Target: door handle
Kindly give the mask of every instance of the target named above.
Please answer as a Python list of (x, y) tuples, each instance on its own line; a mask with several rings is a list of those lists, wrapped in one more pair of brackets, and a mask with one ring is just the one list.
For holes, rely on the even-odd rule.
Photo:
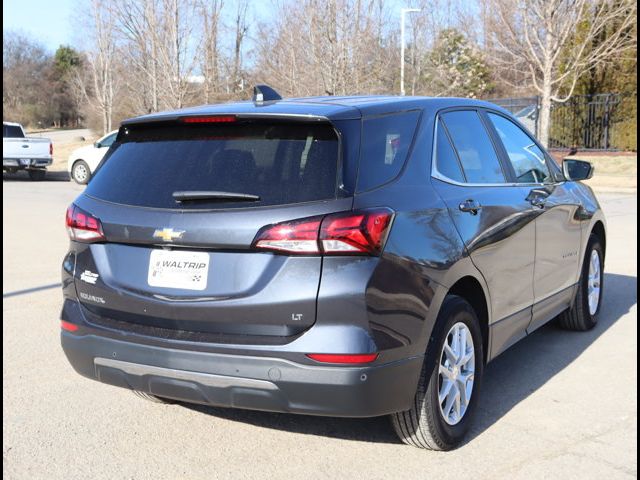
[(475, 216), (482, 207), (477, 201), (470, 199), (469, 199), (459, 204), (459, 211), (470, 213)]

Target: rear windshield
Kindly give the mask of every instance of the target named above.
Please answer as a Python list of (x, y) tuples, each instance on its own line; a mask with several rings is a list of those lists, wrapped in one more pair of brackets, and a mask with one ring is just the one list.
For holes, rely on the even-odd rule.
[[(227, 208), (289, 204), (331, 199), (336, 197), (339, 143), (338, 138), (332, 126), (327, 124), (268, 122), (239, 122), (230, 123), (185, 125), (181, 123), (131, 126), (121, 130), (116, 142), (86, 190), (87, 194), (107, 201), (136, 206), (163, 208)], [(215, 191), (257, 195), (261, 200), (249, 202), (210, 200), (177, 203), (172, 194), (176, 191)]]
[(19, 126), (11, 125), (3, 125), (3, 138), (24, 138), (24, 134), (22, 130)]

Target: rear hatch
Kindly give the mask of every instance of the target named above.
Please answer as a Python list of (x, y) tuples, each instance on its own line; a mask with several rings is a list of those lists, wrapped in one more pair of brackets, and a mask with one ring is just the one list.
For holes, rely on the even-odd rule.
[(352, 209), (351, 145), (358, 145), (359, 139), (344, 140), (346, 130), (359, 136), (358, 121), (341, 121), (343, 128), (327, 121), (217, 117), (191, 117), (163, 122), (123, 125), (115, 142), (83, 195), (75, 201), (71, 214), (98, 218), (104, 236), (95, 243), (76, 243), (76, 291), (89, 321), (112, 321), (116, 325), (143, 326), (166, 332), (287, 337), (303, 332), (316, 321), (316, 300), (322, 268), (321, 255), (282, 255), (253, 249), (254, 238), (263, 227), (305, 217), (319, 216)]

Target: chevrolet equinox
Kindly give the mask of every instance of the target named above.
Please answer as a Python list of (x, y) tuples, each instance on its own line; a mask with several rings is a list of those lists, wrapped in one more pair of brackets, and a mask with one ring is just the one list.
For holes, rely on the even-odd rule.
[(585, 331), (595, 326), (601, 303), (606, 240), (604, 216), (591, 189), (581, 182), (594, 173), (590, 163), (566, 159), (560, 168), (541, 145), (510, 113), (492, 104), (470, 99), (406, 97), (318, 97), (283, 100), (268, 87), (256, 87), (254, 101), (192, 108), (137, 117), (123, 122), (114, 142), (84, 192), (70, 205), (65, 219), (71, 246), (63, 261), (62, 346), (73, 368), (83, 376), (132, 390), (149, 400), (188, 402), (236, 408), (330, 416), (365, 417), (387, 415), (402, 442), (424, 448), (447, 451), (461, 443), (478, 407), (484, 366), (510, 346), (557, 316), (563, 328)]

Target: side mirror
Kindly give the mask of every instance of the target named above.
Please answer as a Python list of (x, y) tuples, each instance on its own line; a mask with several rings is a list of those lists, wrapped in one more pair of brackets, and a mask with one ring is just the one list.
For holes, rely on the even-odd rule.
[(563, 159), (563, 171), (566, 179), (572, 181), (577, 181), (586, 180), (592, 178), (595, 169), (591, 163), (586, 161), (571, 159)]
[(100, 144), (101, 143), (96, 141), (94, 144), (94, 147), (97, 148), (101, 148), (102, 145)]

